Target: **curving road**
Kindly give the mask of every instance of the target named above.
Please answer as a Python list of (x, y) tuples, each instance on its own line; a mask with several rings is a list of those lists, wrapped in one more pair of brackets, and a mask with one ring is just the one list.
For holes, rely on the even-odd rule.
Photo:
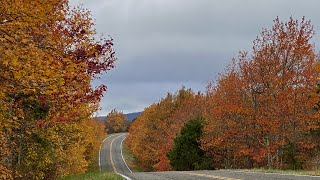
[(104, 140), (101, 146), (99, 154), (99, 165), (101, 170), (113, 171), (121, 175), (124, 179), (131, 180), (314, 180), (318, 179), (320, 180), (320, 176), (294, 175), (289, 175), (270, 173), (260, 173), (245, 171), (225, 170), (203, 171), (178, 171), (156, 172), (131, 172), (131, 171), (125, 162), (122, 155), (122, 142), (126, 137), (128, 133), (119, 133), (110, 135)]
[(107, 137), (103, 142), (100, 148), (99, 157), (99, 166), (101, 171), (108, 171), (112, 172), (112, 171), (121, 175), (129, 174), (132, 173), (131, 171), (125, 162), (122, 155), (122, 144), (127, 135), (127, 133), (119, 133), (115, 134), (112, 134)]

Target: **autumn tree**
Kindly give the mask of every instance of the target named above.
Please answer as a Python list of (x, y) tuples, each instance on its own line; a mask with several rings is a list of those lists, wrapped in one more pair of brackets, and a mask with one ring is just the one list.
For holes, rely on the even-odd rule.
[(206, 151), (210, 153), (215, 162), (215, 167), (222, 168), (231, 168), (241, 164), (239, 167), (245, 166), (247, 168), (252, 166), (250, 160), (251, 146), (251, 139), (254, 138), (254, 134), (250, 128), (252, 124), (250, 122), (250, 109), (246, 108), (245, 104), (246, 100), (242, 91), (242, 82), (234, 66), (230, 66), (226, 70), (225, 74), (220, 75), (217, 81), (216, 85), (209, 84), (207, 88), (205, 114), (205, 123), (203, 135), (201, 140), (202, 142), (202, 146)]
[(149, 132), (150, 130), (148, 126), (150, 124), (150, 117), (151, 119), (153, 113), (155, 113), (157, 106), (156, 104), (152, 104), (143, 111), (140, 116), (139, 115), (135, 121), (131, 123), (129, 130), (129, 135), (128, 135), (126, 143), (140, 163), (144, 170), (151, 170), (152, 168), (154, 158), (156, 158), (154, 143), (150, 142), (149, 137)]
[(187, 89), (183, 87), (174, 94), (168, 93), (166, 97), (162, 99), (157, 103), (153, 104), (147, 108), (145, 110), (132, 124), (129, 130), (129, 134), (127, 142), (129, 147), (141, 163), (146, 170), (150, 170), (154, 169), (159, 170), (169, 170), (170, 166), (169, 161), (166, 155), (170, 150), (173, 145), (173, 141), (177, 134), (183, 126), (187, 120), (183, 120), (173, 119), (172, 116), (176, 110), (185, 105), (191, 99), (195, 96), (191, 89)]
[[(309, 97), (315, 97), (316, 73), (314, 66), (316, 59), (313, 46), (310, 41), (314, 33), (312, 24), (303, 18), (300, 22), (291, 18), (288, 22), (284, 23), (277, 18), (274, 22), (273, 30), (264, 30), (261, 37), (254, 42), (252, 61), (248, 63), (240, 64), (243, 71), (244, 79), (252, 86), (247, 88), (255, 98), (256, 119), (259, 125), (261, 147), (259, 155), (266, 154), (267, 162), (268, 167), (283, 167), (283, 161), (282, 156), (285, 146), (292, 144), (293, 151), (297, 152), (307, 152), (316, 145), (311, 141), (309, 131), (318, 127), (312, 109), (318, 99)], [(299, 157), (306, 157), (300, 153)], [(299, 160), (304, 162), (304, 159)], [(297, 156), (292, 158), (298, 158)]]
[(110, 134), (111, 133), (117, 133), (126, 131), (129, 125), (129, 122), (127, 118), (122, 112), (118, 111), (115, 109), (114, 109), (107, 115), (106, 119), (106, 123), (105, 124), (106, 128), (106, 132)]
[(191, 93), (190, 89), (186, 91), (182, 89), (177, 92), (177, 99), (179, 99), (179, 103), (176, 103), (176, 108), (168, 119), (166, 125), (163, 129), (162, 136), (166, 137), (166, 139), (161, 145), (158, 150), (159, 158), (159, 162), (153, 166), (156, 168), (154, 169), (162, 171), (165, 170), (170, 170), (171, 168), (170, 162), (166, 154), (172, 149), (174, 144), (174, 140), (177, 136), (177, 132), (180, 132), (185, 123), (190, 119), (196, 118), (204, 115), (204, 110), (206, 105), (204, 96), (202, 93), (194, 94)]
[(97, 78), (99, 74), (112, 68), (115, 60), (112, 39), (96, 39), (96, 33), (93, 27), (94, 24), (89, 12), (80, 7), (71, 9), (67, 0), (32, 1), (4, 0), (0, 2), (0, 62), (0, 79), (1, 83), (0, 98), (1, 105), (0, 110), (0, 170), (1, 178), (10, 179), (52, 179), (69, 174), (83, 172), (88, 169), (90, 150), (90, 146), (98, 141), (100, 136), (96, 139), (92, 131), (100, 129), (91, 120), (92, 113), (98, 109), (97, 104), (106, 88), (105, 86), (91, 87), (90, 81)]
[[(317, 123), (318, 119), (314, 111), (314, 107), (318, 100), (315, 89), (317, 78), (317, 74), (314, 67), (316, 60), (313, 46), (310, 42), (314, 32), (311, 23), (303, 18), (301, 21), (291, 19), (285, 23), (276, 18), (272, 30), (264, 29), (259, 37), (254, 41), (252, 56), (245, 52), (240, 53), (239, 60), (235, 62), (232, 70), (228, 72), (211, 92), (213, 99), (217, 102), (221, 101), (223, 104), (217, 104), (213, 110), (222, 122), (218, 124), (215, 117), (213, 122), (207, 122), (208, 126), (205, 130), (207, 135), (203, 140), (203, 147), (209, 146), (207, 150), (210, 150), (217, 143), (217, 139), (211, 137), (215, 126), (223, 125), (227, 131), (219, 135), (222, 144), (228, 146), (227, 154), (219, 154), (225, 158), (232, 157), (232, 159), (245, 158), (249, 166), (259, 166), (273, 168), (280, 168), (295, 167), (290, 165), (283, 159), (290, 153), (295, 162), (305, 162), (309, 152), (315, 147), (315, 143), (311, 140), (310, 131), (318, 127)], [(226, 141), (227, 137), (232, 137), (233, 141)], [(231, 142), (237, 143), (232, 146)], [(231, 147), (238, 147), (238, 150)], [(234, 87), (235, 82), (238, 87)], [(224, 116), (219, 117), (219, 113)], [(246, 131), (238, 131), (243, 129)], [(290, 151), (286, 150), (288, 147)]]

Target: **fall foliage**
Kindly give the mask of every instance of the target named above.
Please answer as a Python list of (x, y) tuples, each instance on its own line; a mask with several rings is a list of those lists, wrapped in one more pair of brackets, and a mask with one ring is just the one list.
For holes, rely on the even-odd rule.
[(129, 147), (141, 163), (145, 170), (149, 170), (153, 169), (160, 170), (166, 170), (170, 169), (169, 161), (166, 155), (172, 147), (176, 135), (188, 120), (200, 114), (199, 109), (200, 109), (202, 96), (201, 94), (196, 94), (190, 89), (186, 89), (184, 87), (174, 94), (168, 93), (167, 97), (148, 107), (142, 113), (130, 126), (128, 139), (127, 143)]
[(97, 40), (93, 22), (88, 11), (80, 7), (70, 9), (68, 0), (51, 0), (47, 1), (35, 0), (31, 1), (9, 0), (1, 0), (0, 5), (0, 78), (1, 83), (0, 96), (0, 179), (53, 179), (70, 174), (86, 171), (96, 155), (99, 141), (102, 137), (104, 128), (102, 124), (98, 124), (91, 119), (92, 114), (99, 108), (97, 104), (106, 88), (104, 85), (92, 88), (90, 82), (103, 72), (113, 68), (115, 60), (112, 39), (103, 39)]
[(128, 119), (127, 118), (122, 112), (118, 111), (115, 109), (114, 109), (107, 115), (106, 119), (105, 128), (106, 126), (106, 131), (108, 134), (115, 133), (123, 132), (127, 131), (127, 130), (129, 123)]
[(220, 74), (216, 81), (209, 83), (205, 94), (200, 93), (196, 95), (190, 90), (181, 89), (175, 96), (170, 94), (159, 102), (151, 105), (139, 116), (129, 129), (128, 146), (146, 169), (165, 170), (171, 170), (170, 161), (165, 155), (173, 148), (175, 138), (187, 121), (198, 116), (204, 117), (205, 121), (199, 147), (209, 154), (217, 168), (247, 168), (260, 167), (284, 169), (311, 169), (319, 166), (320, 153), (319, 130), (319, 59), (314, 46), (311, 42), (314, 32), (311, 22), (304, 18), (297, 20), (290, 18), (288, 22), (283, 22), (276, 18), (271, 29), (264, 29), (254, 42), (252, 52), (240, 52), (238, 57), (226, 69), (224, 73)]
[[(315, 90), (315, 86), (317, 81), (317, 74), (314, 67), (316, 61), (313, 47), (309, 41), (313, 34), (313, 30), (310, 22), (303, 19), (299, 22), (291, 18), (287, 23), (282, 23), (277, 17), (271, 30), (263, 30), (262, 34), (254, 42), (253, 52), (251, 56), (246, 53), (240, 53), (238, 61), (218, 80), (218, 85), (207, 92), (212, 94), (215, 103), (224, 102), (223, 105), (216, 104), (216, 108), (211, 109), (212, 113), (218, 119), (212, 119), (213, 123), (208, 122), (207, 131), (208, 135), (203, 138), (203, 146), (207, 149), (215, 149), (219, 151), (213, 150), (212, 154), (218, 156), (222, 154), (228, 158), (224, 158), (225, 167), (255, 167), (286, 168), (287, 165), (284, 159), (286, 148), (289, 144), (293, 144), (294, 151), (298, 153), (294, 158), (301, 162), (306, 160), (309, 150), (314, 149), (315, 145), (310, 138), (310, 131), (314, 129), (318, 128), (316, 114), (313, 109), (318, 98)], [(212, 129), (214, 124), (222, 120), (224, 124), (220, 129), (222, 136), (214, 138), (209, 129)], [(235, 164), (241, 162), (241, 164)]]

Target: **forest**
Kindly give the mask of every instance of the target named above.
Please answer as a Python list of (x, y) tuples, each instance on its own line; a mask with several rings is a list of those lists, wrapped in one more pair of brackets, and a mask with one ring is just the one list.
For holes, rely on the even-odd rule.
[[(196, 125), (189, 124), (190, 120), (197, 119), (203, 119), (203, 125), (197, 125), (203, 129), (195, 134), (189, 133), (190, 137), (198, 137), (194, 141), (204, 153), (205, 161), (210, 157), (212, 165), (210, 168), (259, 168), (282, 169), (318, 169), (320, 164), (319, 94), (320, 90), (319, 81), (319, 55), (314, 42), (320, 41), (313, 39), (315, 32), (310, 20), (303, 18), (296, 20), (291, 17), (286, 23), (278, 18), (274, 19), (272, 28), (264, 28), (258, 37), (254, 40), (251, 52), (241, 51), (228, 67), (215, 79), (208, 83), (205, 92), (195, 92), (191, 89), (183, 87), (174, 94), (170, 93), (162, 99), (146, 108), (142, 114), (130, 125), (127, 145), (139, 161), (145, 170), (183, 170), (183, 165), (175, 165), (178, 161), (171, 162), (170, 158), (174, 157), (178, 148), (183, 147), (181, 138), (189, 134), (187, 130)], [(196, 169), (194, 165), (185, 166), (184, 170)], [(189, 153), (180, 149), (180, 153)]]

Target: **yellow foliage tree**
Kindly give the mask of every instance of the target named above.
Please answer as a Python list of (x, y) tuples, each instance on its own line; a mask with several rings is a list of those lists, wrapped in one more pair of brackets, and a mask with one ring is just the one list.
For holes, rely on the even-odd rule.
[(123, 132), (127, 130), (129, 123), (127, 117), (121, 112), (114, 109), (107, 115), (106, 120), (106, 132), (110, 134), (110, 133), (114, 133)]
[[(94, 25), (89, 12), (81, 8), (70, 8), (68, 0), (28, 0), (24, 1), (16, 0), (1, 0), (0, 5), (0, 78), (1, 85), (0, 98), (0, 178), (7, 179), (54, 179), (58, 177), (87, 170), (102, 133), (103, 126), (94, 123), (91, 119), (92, 113), (98, 109), (97, 104), (106, 88), (105, 86), (91, 88), (90, 81), (96, 78), (99, 74), (112, 68), (115, 61), (112, 39), (104, 39), (96, 40)], [(95, 131), (99, 131), (100, 136), (96, 137)]]

